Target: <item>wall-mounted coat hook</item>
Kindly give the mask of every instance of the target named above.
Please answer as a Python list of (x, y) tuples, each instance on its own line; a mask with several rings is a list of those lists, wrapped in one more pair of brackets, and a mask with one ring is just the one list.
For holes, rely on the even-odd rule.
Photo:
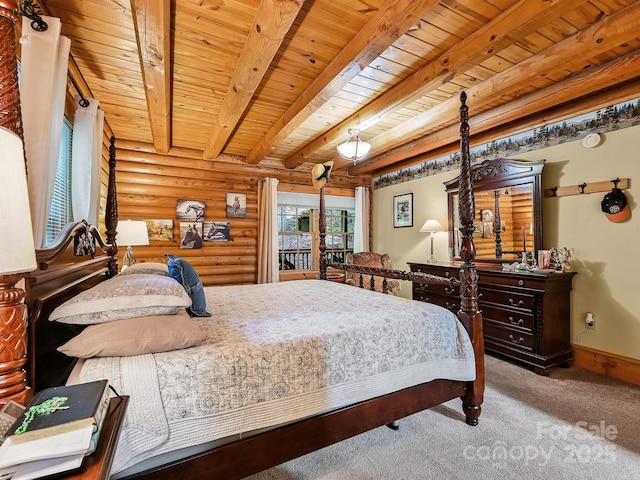
[(544, 190), (544, 197), (559, 197), (571, 195), (575, 195), (588, 193), (607, 192), (611, 190), (613, 186), (622, 190), (629, 188), (629, 179), (627, 178), (620, 179), (619, 177), (614, 180), (590, 183), (584, 183), (577, 185), (562, 187), (555, 186)]

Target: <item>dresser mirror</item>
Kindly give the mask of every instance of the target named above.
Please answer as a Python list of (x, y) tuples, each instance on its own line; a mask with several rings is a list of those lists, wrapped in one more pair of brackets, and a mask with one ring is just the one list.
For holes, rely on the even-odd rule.
[[(474, 242), (476, 249), (476, 262), (493, 264), (510, 263), (522, 260), (524, 251), (529, 264), (536, 258), (535, 252), (542, 248), (542, 199), (541, 176), (545, 161), (524, 161), (502, 158), (491, 160), (487, 160), (473, 167), (472, 174), (475, 201)], [(452, 261), (460, 260), (460, 245), (461, 235), (459, 230), (458, 203), (459, 182), (457, 178), (445, 183), (448, 198), (449, 256)]]

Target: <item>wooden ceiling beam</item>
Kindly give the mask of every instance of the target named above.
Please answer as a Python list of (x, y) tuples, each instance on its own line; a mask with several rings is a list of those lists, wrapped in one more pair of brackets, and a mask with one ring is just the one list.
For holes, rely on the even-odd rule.
[(168, 152), (171, 146), (171, 104), (172, 100), (171, 83), (171, 33), (170, 29), (171, 11), (171, 2), (152, 0), (131, 0), (131, 7), (146, 98), (150, 124), (154, 145), (157, 152), (162, 153)]
[[(605, 52), (625, 42), (634, 40), (640, 27), (640, 1), (634, 3), (584, 30), (550, 47), (539, 54), (525, 60), (479, 84), (466, 89), (469, 104), (476, 110), (482, 111), (482, 107), (490, 105), (499, 95), (508, 95), (518, 88), (529, 85), (547, 72), (572, 60), (580, 60), (575, 56), (575, 52), (587, 52), (590, 57)], [(422, 132), (448, 126), (457, 122), (459, 103), (456, 95), (429, 109), (369, 140), (372, 145), (372, 151), (382, 153), (393, 149), (422, 136)], [(519, 117), (525, 117), (540, 110), (536, 105), (530, 105), (528, 110), (520, 110)]]
[(358, 129), (362, 131), (382, 120), (385, 116), (393, 113), (448, 82), (453, 78), (494, 55), (517, 40), (525, 37), (558, 16), (582, 4), (584, 0), (561, 1), (555, 0), (520, 0), (519, 2), (471, 35), (462, 40), (434, 61), (428, 64), (403, 81), (315, 140), (302, 148), (285, 160), (285, 167), (292, 168), (313, 160), (315, 152), (327, 148), (334, 147), (338, 142), (347, 138), (349, 129)]
[(252, 150), (247, 157), (247, 163), (257, 164), (273, 150), (274, 146), (283, 141), (321, 106), (325, 103), (354, 78), (411, 27), (420, 21), (421, 17), (438, 4), (438, 0), (388, 0), (372, 19), (365, 25), (323, 71), (296, 100)]
[[(636, 51), (600, 66), (591, 68), (579, 75), (568, 78), (545, 89), (528, 95), (491, 110), (472, 116), (469, 122), (474, 145), (501, 138), (600, 108), (633, 96), (640, 84), (640, 51)], [(390, 172), (456, 151), (460, 147), (455, 145), (459, 138), (459, 125), (452, 125), (362, 162), (349, 169), (349, 174), (358, 175), (375, 173), (376, 175)], [(523, 110), (527, 112), (526, 116), (522, 115)], [(581, 102), (579, 106), (573, 102)]]
[(210, 136), (208, 144), (203, 153), (204, 159), (212, 159), (218, 156), (231, 135), (269, 67), (273, 58), (279, 49), (305, 0), (262, 0), (260, 4), (253, 24), (241, 54), (214, 125), (210, 130)]

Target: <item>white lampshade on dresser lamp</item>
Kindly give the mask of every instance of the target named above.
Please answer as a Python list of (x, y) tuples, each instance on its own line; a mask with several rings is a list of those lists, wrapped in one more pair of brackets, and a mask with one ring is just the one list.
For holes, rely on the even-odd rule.
[(0, 127), (0, 163), (2, 167), (3, 183), (0, 193), (0, 340), (2, 361), (0, 365), (0, 383), (2, 387), (1, 402), (6, 404), (10, 399), (23, 404), (28, 392), (25, 367), (27, 360), (27, 307), (24, 303), (25, 290), (15, 285), (25, 277), (25, 273), (35, 270), (37, 266), (31, 219), (23, 145), (19, 136), (8, 129)]
[(127, 251), (123, 257), (123, 269), (136, 263), (136, 258), (131, 247), (136, 246), (149, 245), (149, 239), (146, 221), (139, 221), (127, 220), (118, 222), (116, 240), (117, 244), (127, 246)]
[(427, 263), (433, 264), (437, 263), (437, 259), (434, 257), (433, 244), (434, 237), (434, 233), (444, 231), (444, 229), (440, 222), (434, 219), (428, 219), (418, 231), (426, 233), (430, 233), (430, 239), (431, 253), (430, 257), (427, 261)]

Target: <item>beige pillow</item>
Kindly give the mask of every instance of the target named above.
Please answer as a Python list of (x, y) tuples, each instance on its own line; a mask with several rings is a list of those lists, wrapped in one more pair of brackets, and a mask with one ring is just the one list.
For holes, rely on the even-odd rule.
[(168, 276), (141, 274), (118, 275), (95, 286), (77, 295), (56, 308), (49, 316), (49, 320), (53, 320), (63, 323), (86, 325), (106, 322), (128, 318), (155, 315), (174, 315), (182, 308), (191, 307), (191, 299), (181, 284)]
[(206, 334), (198, 325), (184, 310), (175, 315), (161, 316), (150, 316), (126, 319), (100, 324), (88, 326), (81, 333), (57, 349), (66, 355), (79, 358), (87, 358), (95, 356), (127, 356), (161, 352), (185, 348), (202, 343), (206, 338)]
[(119, 275), (140, 274), (154, 274), (167, 276), (169, 275), (168, 268), (167, 264), (155, 262), (143, 262), (141, 263), (136, 263), (132, 265), (127, 267), (123, 267)]

